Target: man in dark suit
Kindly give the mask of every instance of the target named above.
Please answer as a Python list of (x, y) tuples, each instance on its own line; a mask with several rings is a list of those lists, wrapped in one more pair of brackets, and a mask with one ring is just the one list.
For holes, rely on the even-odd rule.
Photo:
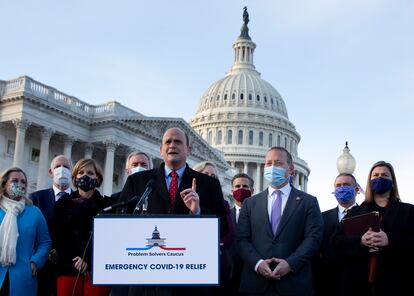
[[(130, 175), (127, 180), (120, 197), (120, 201), (126, 201), (135, 196), (141, 196), (145, 190), (148, 182), (153, 179), (155, 183), (154, 189), (151, 193), (148, 199), (147, 213), (156, 214), (190, 214), (194, 215), (205, 214), (213, 214), (220, 218), (220, 232), (221, 236), (226, 235), (228, 227), (226, 221), (222, 190), (218, 180), (207, 175), (194, 171), (186, 164), (186, 160), (191, 152), (191, 147), (189, 143), (188, 137), (180, 128), (170, 128), (164, 133), (160, 149), (160, 153), (165, 162), (157, 168)], [(169, 295), (170, 290), (160, 288), (161, 292), (153, 295)], [(126, 213), (133, 213), (135, 204), (128, 206)]]
[[(44, 216), (48, 225), (49, 233), (51, 233), (51, 228), (53, 224), (53, 220), (54, 206), (57, 200), (64, 195), (71, 193), (71, 171), (72, 167), (70, 161), (63, 155), (57, 155), (52, 161), (48, 172), (49, 176), (53, 179), (53, 183), (52, 187), (34, 192), (29, 195), (29, 197), (33, 202), (33, 204), (39, 208)], [(39, 270), (38, 277), (38, 295), (55, 295), (55, 279), (54, 266), (53, 262), (55, 258), (56, 251), (52, 248), (49, 255), (49, 260), (41, 270)]]
[(340, 295), (341, 289), (342, 272), (344, 267), (341, 259), (336, 253), (334, 249), (333, 237), (337, 230), (341, 221), (350, 209), (357, 205), (355, 200), (356, 195), (359, 191), (359, 186), (355, 178), (352, 174), (344, 173), (340, 173), (335, 179), (334, 185), (335, 191), (334, 193), (338, 203), (338, 206), (332, 209), (323, 212), (322, 214), (324, 225), (324, 234), (321, 248), (315, 259), (315, 289), (317, 295)]
[[(234, 201), (234, 206), (231, 210), (232, 222), (236, 228), (241, 209), (245, 199), (250, 197), (254, 191), (254, 180), (248, 175), (244, 173), (239, 173), (234, 175), (232, 179), (232, 189), (231, 189)], [(230, 279), (229, 286), (228, 290), (230, 294), (228, 295), (236, 295), (238, 294), (243, 266), (243, 262), (237, 252), (235, 243), (229, 248), (232, 262)]]
[(313, 295), (313, 284), (311, 264), (311, 258), (319, 249), (323, 234), (323, 226), (322, 217), (316, 197), (291, 187), (289, 183), (289, 176), (294, 173), (294, 169), (292, 157), (284, 147), (273, 147), (268, 150), (265, 160), (264, 177), (269, 183), (268, 189), (252, 197), (245, 200), (238, 221), (236, 239), (239, 253), (244, 262), (242, 277), (239, 292), (245, 295)]

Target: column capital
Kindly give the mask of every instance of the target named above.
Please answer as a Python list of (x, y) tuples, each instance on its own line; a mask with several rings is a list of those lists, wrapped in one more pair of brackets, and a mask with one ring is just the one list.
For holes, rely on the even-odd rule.
[(51, 128), (43, 127), (42, 129), (41, 127), (40, 135), (41, 133), (41, 138), (42, 140), (46, 140), (50, 139), (53, 134), (55, 131)]
[(63, 139), (65, 146), (68, 145), (72, 145), (76, 140), (77, 139), (73, 136), (65, 135), (64, 134)]
[(92, 150), (93, 151), (95, 147), (93, 143), (88, 142), (86, 143), (85, 144), (85, 150)]
[(119, 142), (112, 138), (109, 138), (102, 141), (102, 142), (105, 146), (107, 151), (113, 151), (111, 152), (115, 151), (116, 147), (120, 144)]
[(23, 119), (13, 119), (12, 122), (16, 129), (21, 129), (19, 130), (25, 131), (31, 124), (31, 122), (27, 120)]

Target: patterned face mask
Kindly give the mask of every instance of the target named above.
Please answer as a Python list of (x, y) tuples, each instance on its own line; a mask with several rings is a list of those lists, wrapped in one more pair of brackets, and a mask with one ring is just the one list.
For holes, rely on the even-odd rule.
[(7, 194), (9, 198), (15, 200), (19, 200), (24, 197), (25, 197), (25, 191), (26, 193), (24, 186), (22, 185), (18, 182), (12, 182), (7, 189)]
[(86, 192), (87, 192), (96, 188), (98, 184), (98, 180), (96, 178), (92, 178), (87, 175), (85, 175), (80, 178), (76, 178), (74, 182), (75, 187), (79, 188)]

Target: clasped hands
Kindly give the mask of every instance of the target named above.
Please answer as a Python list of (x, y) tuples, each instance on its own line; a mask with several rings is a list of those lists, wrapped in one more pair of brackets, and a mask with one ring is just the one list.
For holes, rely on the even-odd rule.
[(289, 263), (286, 260), (273, 257), (262, 261), (259, 265), (257, 270), (259, 274), (268, 279), (280, 280), (282, 276), (288, 274), (291, 270)]
[(196, 180), (197, 179), (193, 178), (192, 183), (192, 187), (190, 188), (185, 189), (179, 193), (182, 199), (183, 199), (184, 203), (189, 210), (194, 214), (200, 213), (199, 212), (199, 196), (196, 191)]
[(371, 227), (361, 238), (361, 243), (366, 246), (372, 249), (378, 249), (379, 247), (383, 247), (388, 245), (389, 243), (387, 234), (381, 230), (378, 232), (372, 231)]

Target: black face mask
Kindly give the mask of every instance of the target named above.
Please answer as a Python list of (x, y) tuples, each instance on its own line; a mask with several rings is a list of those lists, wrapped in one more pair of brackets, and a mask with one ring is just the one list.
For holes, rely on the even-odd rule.
[(88, 176), (89, 175), (85, 175), (80, 178), (76, 178), (74, 182), (75, 187), (79, 188), (86, 192), (87, 192), (96, 188), (98, 184), (98, 180), (96, 178), (94, 179)]

